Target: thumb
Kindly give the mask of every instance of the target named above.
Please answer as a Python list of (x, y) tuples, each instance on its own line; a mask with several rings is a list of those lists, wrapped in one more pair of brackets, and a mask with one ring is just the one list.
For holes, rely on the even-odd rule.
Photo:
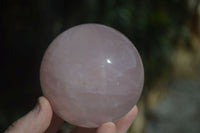
[(51, 121), (52, 115), (52, 109), (49, 102), (46, 98), (42, 96), (38, 100), (38, 102), (33, 110), (32, 110), (24, 116), (12, 124), (5, 132), (6, 133), (43, 133), (48, 127)]

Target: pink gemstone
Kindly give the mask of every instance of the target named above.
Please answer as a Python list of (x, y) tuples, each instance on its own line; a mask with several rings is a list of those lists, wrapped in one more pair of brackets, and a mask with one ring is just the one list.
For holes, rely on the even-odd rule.
[(126, 114), (135, 105), (139, 98), (142, 91), (144, 76), (142, 61), (134, 45), (122, 34), (114, 29), (103, 25), (95, 24), (83, 24), (69, 29), (61, 34), (51, 43), (44, 56), (41, 64), (40, 77), (42, 89), (43, 93), (50, 101), (54, 111), (63, 119), (75, 125), (83, 127), (96, 127), (105, 122), (117, 120)]

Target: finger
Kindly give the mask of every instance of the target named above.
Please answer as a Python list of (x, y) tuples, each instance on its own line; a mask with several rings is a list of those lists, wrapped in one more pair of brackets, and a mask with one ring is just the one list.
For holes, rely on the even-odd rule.
[(70, 133), (95, 133), (96, 129), (97, 128), (85, 128), (81, 127), (77, 127)]
[(57, 114), (53, 113), (53, 115), (50, 126), (48, 128), (45, 132), (46, 133), (56, 133), (56, 132), (62, 123), (64, 122)]
[(116, 133), (116, 128), (115, 124), (111, 122), (107, 122), (107, 123), (101, 125), (98, 129), (94, 128), (89, 128), (77, 127), (71, 132), (74, 133)]
[(112, 122), (108, 122), (102, 125), (97, 129), (96, 133), (116, 133), (117, 129), (115, 124)]
[(52, 110), (50, 104), (46, 98), (42, 96), (38, 99), (38, 103), (36, 105), (34, 109), (24, 116), (12, 124), (5, 132), (6, 133), (43, 133), (48, 127), (50, 123), (52, 116)]
[(135, 118), (137, 114), (138, 110), (137, 106), (134, 106), (126, 115), (117, 121), (115, 122), (117, 129), (118, 132), (116, 133), (125, 133), (128, 129), (132, 123)]

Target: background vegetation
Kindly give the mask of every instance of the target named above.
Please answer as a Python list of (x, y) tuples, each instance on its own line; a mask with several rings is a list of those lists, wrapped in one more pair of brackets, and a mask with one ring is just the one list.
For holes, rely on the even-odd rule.
[[(129, 133), (147, 133), (156, 132), (161, 133), (170, 132), (183, 133), (187, 132), (196, 133), (200, 133), (200, 128), (196, 125), (200, 125), (200, 120), (196, 119), (200, 117), (200, 100), (196, 94), (199, 94), (200, 84), (200, 74), (199, 70), (200, 62), (200, 0), (83, 0), (58, 0), (8, 0), (0, 5), (0, 65), (1, 77), (0, 100), (0, 132), (2, 132), (9, 124), (23, 115), (32, 108), (35, 103), (37, 98), (42, 94), (40, 89), (39, 74), (40, 63), (45, 50), (51, 41), (61, 32), (73, 26), (84, 23), (101, 23), (116, 28), (130, 38), (141, 54), (145, 69), (145, 84), (143, 93), (139, 104), (140, 112), (137, 119), (134, 124), (130, 129)], [(179, 121), (174, 121), (171, 117), (178, 118), (176, 112), (184, 112), (186, 109), (189, 115), (183, 113), (182, 118), (186, 121), (180, 125)], [(175, 107), (171, 105), (184, 105), (183, 110)], [(180, 102), (174, 103), (177, 99), (175, 98), (179, 98)], [(187, 124), (193, 120), (194, 124)], [(173, 126), (168, 124), (173, 122)], [(162, 125), (163, 121), (167, 122)], [(163, 118), (163, 110), (165, 113)]]

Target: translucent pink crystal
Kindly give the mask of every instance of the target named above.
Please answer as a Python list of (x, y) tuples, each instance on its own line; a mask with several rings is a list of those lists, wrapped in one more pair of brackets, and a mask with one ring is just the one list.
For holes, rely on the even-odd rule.
[(117, 120), (123, 116), (135, 105), (139, 98), (143, 87), (144, 74), (142, 62), (136, 49), (132, 43), (121, 33), (107, 26), (96, 24), (84, 24), (82, 25), (76, 26), (60, 34), (50, 45), (43, 58), (40, 73), (40, 79), (43, 93), (49, 100), (55, 112), (63, 119), (75, 125), (83, 127), (96, 127), (105, 122)]

